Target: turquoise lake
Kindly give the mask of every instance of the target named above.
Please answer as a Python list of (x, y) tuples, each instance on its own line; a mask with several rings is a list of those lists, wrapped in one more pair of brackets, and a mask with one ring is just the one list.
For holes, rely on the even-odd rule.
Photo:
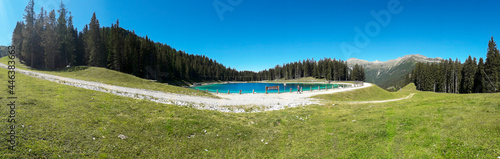
[[(228, 83), (226, 84), (214, 84), (189, 87), (192, 89), (198, 89), (201, 91), (205, 91), (207, 90), (214, 93), (218, 91), (218, 93), (228, 93), (228, 89), (230, 93), (239, 93), (240, 89), (244, 93), (252, 93), (253, 89), (257, 93), (265, 93), (266, 86), (268, 87), (279, 86), (280, 90), (279, 91), (281, 93), (286, 92), (290, 92), (290, 88), (292, 92), (297, 92), (297, 86), (301, 87), (303, 91), (318, 90), (318, 85), (320, 90), (325, 90), (328, 86), (328, 89), (337, 88), (340, 86), (345, 87), (341, 84), (334, 84), (312, 83), (286, 83), (286, 87), (284, 83)], [(278, 93), (279, 90), (268, 90), (268, 93)]]

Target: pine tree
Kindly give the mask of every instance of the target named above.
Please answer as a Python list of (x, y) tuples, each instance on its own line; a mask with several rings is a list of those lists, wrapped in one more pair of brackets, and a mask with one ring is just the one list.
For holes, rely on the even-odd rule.
[(307, 60), (303, 60), (303, 77), (308, 77), (309, 75), (309, 64), (305, 61)]
[(461, 82), (460, 93), (470, 93), (474, 92), (474, 77), (476, 73), (476, 67), (475, 61), (473, 61), (471, 56), (469, 54), (469, 56), (463, 65), (462, 75), (463, 75)]
[(76, 61), (77, 55), (81, 53), (78, 53), (77, 49), (80, 49), (78, 45), (79, 42), (78, 31), (74, 28), (73, 23), (73, 17), (71, 13), (72, 12), (69, 12), (68, 23), (68, 29), (70, 36), (68, 40), (69, 40), (69, 42), (67, 50), (69, 52), (68, 55), (68, 59), (67, 63), (70, 65), (74, 65), (77, 64), (77, 59)]
[(56, 57), (58, 57), (56, 67), (62, 67), (67, 65), (71, 62), (72, 62), (74, 57), (73, 57), (75, 47), (72, 42), (74, 41), (71, 31), (72, 27), (68, 27), (68, 20), (67, 16), (68, 12), (66, 10), (64, 3), (63, 4), (61, 0), (60, 9), (58, 10), (59, 16), (57, 20), (57, 26), (56, 28), (59, 39), (60, 47), (59, 52), (60, 54)]
[(452, 64), (452, 59), (450, 58), (451, 59), (447, 60), (448, 65), (447, 76), (447, 93), (453, 93), (454, 77), (455, 77), (454, 74), (455, 73), (454, 70), (455, 69), (453, 63)]
[(493, 37), (492, 37), (488, 44), (487, 56), (485, 64), (485, 72), (488, 79), (488, 76), (490, 81), (491, 79), (490, 83), (489, 80), (487, 85), (484, 86), (489, 87), (488, 90), (491, 90), (491, 92), (496, 90), (497, 92), (500, 87), (500, 54)]
[(125, 38), (124, 47), (124, 60), (127, 65), (123, 65), (124, 67), (124, 71), (128, 73), (130, 73), (136, 75), (138, 74), (138, 68), (133, 66), (137, 66), (138, 62), (137, 56), (138, 54), (138, 42), (137, 38), (139, 38), (134, 34), (136, 33), (131, 33)]
[(107, 60), (108, 62), (108, 68), (119, 71), (121, 70), (121, 65), (123, 54), (122, 56), (123, 48), (123, 39), (120, 32), (119, 21), (117, 19), (116, 24), (112, 25), (111, 30), (111, 34), (110, 47)]
[(22, 22), (17, 22), (16, 26), (13, 32), (12, 39), (12, 44), (15, 48), (15, 53), (19, 55), (22, 49), (23, 37), (23, 33), (24, 23)]
[(356, 63), (352, 71), (351, 75), (351, 79), (355, 81), (356, 81), (360, 80), (358, 79), (359, 75), (359, 65), (357, 64)]
[(85, 37), (82, 31), (78, 32), (78, 31), (76, 28), (75, 31), (77, 35), (77, 39), (75, 39), (76, 43), (75, 44), (75, 65), (88, 65), (87, 62), (88, 60), (85, 59), (85, 55), (84, 38)]
[(81, 44), (83, 47), (83, 51), (82, 49), (83, 55), (83, 64), (88, 65), (90, 65), (90, 47), (87, 45), (90, 45), (90, 36), (88, 27), (87, 23), (83, 28), (80, 34), (80, 42), (82, 42)]
[(332, 72), (333, 68), (332, 63), (328, 61), (326, 65), (327, 66), (325, 72), (326, 70), (326, 80), (332, 80), (332, 79), (333, 73), (332, 75), (333, 70)]
[(35, 45), (32, 47), (35, 47), (34, 51), (30, 60), (30, 63), (32, 67), (37, 68), (43, 68), (45, 65), (44, 57), (45, 55), (45, 51), (44, 47), (43, 40), (44, 37), (42, 37), (45, 31), (46, 27), (45, 27), (47, 20), (47, 15), (46, 11), (42, 7), (38, 17), (36, 20), (35, 25), (36, 34), (34, 36)]
[(447, 73), (448, 69), (447, 62), (444, 60), (443, 59), (440, 63), (440, 70), (441, 68), (440, 75), (440, 85), (438, 93), (439, 92), (445, 92), (446, 94), (447, 90)]
[(104, 46), (103, 45), (100, 28), (99, 23), (94, 12), (90, 22), (88, 26), (88, 36), (86, 39), (86, 47), (88, 48), (89, 60), (89, 65), (92, 66), (104, 67), (105, 65), (103, 61), (107, 60), (103, 57), (104, 53), (102, 50)]
[(29, 66), (32, 66), (33, 62), (33, 53), (35, 52), (36, 46), (38, 42), (35, 39), (36, 34), (35, 22), (35, 18), (34, 5), (35, 5), (34, 0), (29, 0), (28, 4), (25, 9), (25, 14), (23, 18), (25, 19), (25, 26), (22, 32), (23, 36), (22, 47), (23, 45), (21, 52), (20, 60)]
[(475, 93), (479, 93), (486, 92), (485, 89), (486, 89), (485, 85), (486, 83), (484, 73), (484, 65), (483, 58), (480, 58), (479, 61), (477, 69), (475, 74), (474, 83), (474, 91)]
[(59, 37), (56, 31), (56, 27), (57, 23), (54, 10), (52, 10), (49, 14), (45, 27), (45, 30), (43, 36), (43, 41), (45, 53), (45, 67), (49, 69), (55, 69), (56, 67), (56, 60), (57, 56), (59, 53), (60, 45), (59, 41)]
[(435, 68), (437, 68), (433, 71), (434, 75), (433, 74), (434, 78), (434, 82), (433, 85), (434, 83), (433, 90), (435, 92), (442, 92), (443, 90), (442, 83), (443, 85), (443, 75), (442, 77), (443, 72), (443, 68), (441, 64), (435, 64)]

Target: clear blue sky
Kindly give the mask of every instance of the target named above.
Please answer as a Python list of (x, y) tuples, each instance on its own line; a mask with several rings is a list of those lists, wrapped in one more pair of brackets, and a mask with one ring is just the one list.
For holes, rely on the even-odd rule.
[[(205, 55), (237, 70), (246, 70), (259, 71), (276, 65), (308, 58), (320, 59), (325, 57), (347, 59), (353, 57), (370, 61), (378, 60), (384, 61), (410, 54), (421, 54), (429, 57), (458, 58), (463, 61), (469, 55), (477, 57), (485, 57), (488, 41), (492, 35), (500, 42), (500, 1), (490, 0), (463, 1), (459, 0), (398, 0), (399, 4), (391, 15), (391, 19), (383, 27), (370, 12), (389, 11), (388, 4), (395, 4), (389, 0), (319, 0), (315, 1), (297, 0), (241, 0), (241, 3), (231, 3), (239, 0), (176, 0), (153, 0), (149, 1), (137, 0), (122, 0), (118, 1), (104, 0), (63, 0), (68, 10), (72, 12), (75, 26), (80, 30), (89, 22), (94, 11), (102, 26), (109, 26), (119, 18), (121, 27), (134, 31), (141, 36), (147, 35), (154, 41), (164, 43), (191, 54)], [(12, 32), (17, 21), (21, 21), (28, 0), (0, 0), (0, 45), (10, 45)], [(37, 15), (42, 5), (46, 9), (58, 9), (60, 0), (35, 0)], [(368, 36), (369, 42), (358, 40), (363, 46), (354, 44), (358, 34), (354, 28), (359, 27), (366, 35), (365, 26), (370, 26), (372, 35)], [(357, 52), (349, 53), (342, 51), (341, 42), (357, 48)], [(227, 6), (220, 9), (233, 9), (222, 13), (223, 20), (218, 14), (213, 2)], [(386, 16), (381, 16), (384, 21)]]

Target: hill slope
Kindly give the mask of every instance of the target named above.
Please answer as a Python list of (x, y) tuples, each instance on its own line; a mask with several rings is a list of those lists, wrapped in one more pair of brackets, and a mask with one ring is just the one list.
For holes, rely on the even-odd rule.
[(313, 96), (313, 98), (323, 99), (326, 100), (338, 102), (336, 101), (363, 101), (384, 100), (400, 98), (410, 95), (406, 92), (389, 92), (377, 86), (373, 85), (373, 86), (363, 89), (354, 90), (341, 93), (326, 94)]
[(393, 86), (404, 87), (403, 83), (405, 79), (405, 76), (413, 70), (417, 62), (439, 62), (443, 59), (439, 58), (429, 58), (422, 55), (417, 54), (415, 55), (408, 55), (384, 62), (378, 61), (369, 62), (369, 61), (352, 58), (347, 60), (349, 67), (352, 67), (356, 64), (363, 66), (365, 69), (366, 82), (370, 82), (375, 84), (382, 88), (386, 89)]

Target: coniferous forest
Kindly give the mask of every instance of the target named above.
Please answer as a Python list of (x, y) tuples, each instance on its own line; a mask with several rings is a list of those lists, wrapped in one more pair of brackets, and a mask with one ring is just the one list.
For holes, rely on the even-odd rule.
[(327, 58), (317, 61), (309, 59), (275, 66), (276, 67), (257, 72), (249, 71), (238, 71), (233, 68), (227, 67), (203, 55), (197, 55), (189, 54), (165, 44), (153, 41), (146, 36), (142, 38), (133, 32), (120, 27), (118, 20), (109, 27), (102, 27), (94, 12), (88, 25), (79, 31), (73, 24), (73, 17), (62, 2), (57, 11), (46, 11), (42, 7), (37, 15), (34, 11), (34, 1), (30, 0), (25, 9), (24, 21), (18, 21), (13, 33), (12, 45), (16, 47), (16, 51), (21, 62), (33, 68), (52, 70), (69, 66), (87, 66), (102, 67), (134, 75), (138, 77), (155, 80), (162, 82), (186, 80), (197, 81), (217, 80), (226, 81), (250, 81), (284, 79), (294, 79), (304, 77), (310, 77), (323, 78), (327, 80), (364, 80), (364, 70), (360, 65), (349, 69), (345, 61)]
[(500, 87), (500, 54), (493, 37), (492, 37), (488, 44), (486, 60), (480, 58), (478, 63), (477, 59), (470, 56), (462, 64), (457, 58), (454, 62), (451, 58), (448, 60), (444, 60), (439, 63), (417, 63), (415, 68), (411, 74), (411, 79), (415, 84), (418, 90), (439, 92), (452, 93), (485, 93), (498, 92)]

